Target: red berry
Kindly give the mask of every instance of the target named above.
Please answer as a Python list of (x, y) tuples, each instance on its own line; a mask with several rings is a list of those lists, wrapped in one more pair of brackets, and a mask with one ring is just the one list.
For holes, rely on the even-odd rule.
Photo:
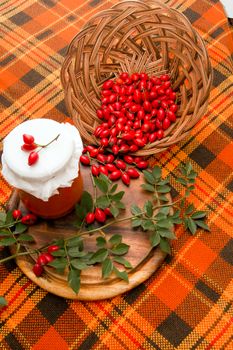
[(108, 146), (109, 142), (110, 141), (106, 138), (102, 138), (100, 142), (101, 146), (106, 147)]
[(106, 158), (105, 157), (103, 154), (98, 154), (96, 158), (100, 163), (105, 163)]
[(176, 116), (174, 112), (170, 110), (168, 110), (166, 116), (167, 114), (167, 118), (172, 122), (175, 122), (176, 120)]
[(157, 132), (157, 137), (159, 140), (163, 138), (164, 136), (164, 131), (161, 129), (160, 128)]
[(133, 73), (131, 76), (131, 80), (136, 81), (138, 81), (140, 79), (140, 75), (137, 73)]
[(143, 106), (144, 110), (148, 112), (150, 112), (152, 108), (152, 106), (150, 102), (148, 101), (144, 101)]
[(99, 149), (97, 148), (95, 149), (94, 149), (89, 152), (91, 157), (94, 158), (98, 155), (99, 151)]
[(143, 139), (138, 137), (138, 139), (137, 137), (134, 141), (135, 145), (136, 145), (141, 148), (145, 146), (145, 143)]
[(122, 174), (120, 170), (117, 170), (113, 172), (109, 175), (109, 179), (113, 181), (115, 181), (119, 179), (120, 179)]
[(119, 152), (122, 153), (127, 153), (129, 150), (129, 146), (126, 144), (122, 144), (119, 148)]
[(105, 212), (101, 209), (100, 208), (96, 208), (95, 213), (95, 218), (98, 222), (103, 223), (106, 221), (106, 216)]
[(169, 95), (169, 98), (172, 100), (176, 100), (176, 93), (175, 92), (171, 92)]
[(164, 109), (160, 108), (157, 113), (157, 116), (158, 120), (163, 121), (163, 120), (165, 117), (165, 113)]
[(80, 158), (80, 162), (84, 165), (89, 165), (90, 163), (90, 158), (86, 155), (81, 155)]
[(108, 137), (110, 132), (109, 129), (106, 129), (102, 130), (100, 134), (100, 138), (104, 138)]
[(37, 148), (37, 145), (35, 143), (29, 144), (25, 144), (27, 143), (23, 144), (21, 147), (21, 150), (25, 151), (29, 151), (33, 150)]
[(12, 215), (15, 220), (20, 219), (22, 215), (22, 214), (21, 210), (17, 209), (14, 209), (16, 210), (13, 210)]
[(129, 155), (125, 155), (124, 157), (124, 161), (129, 164), (132, 164), (134, 161), (133, 157)]
[(36, 215), (32, 214), (28, 214), (24, 215), (21, 219), (21, 222), (26, 225), (33, 225), (37, 220), (37, 219)]
[(157, 138), (157, 134), (158, 133), (154, 132), (150, 134), (148, 138), (150, 143), (153, 143)]
[(52, 255), (49, 253), (43, 253), (39, 255), (37, 259), (37, 264), (42, 265), (46, 265), (46, 264), (54, 259)]
[(105, 166), (101, 165), (99, 167), (99, 172), (107, 176), (108, 176), (108, 170)]
[(31, 166), (37, 162), (39, 158), (39, 156), (38, 152), (36, 152), (32, 151), (29, 155), (28, 160), (28, 165)]
[(111, 90), (102, 90), (101, 94), (103, 95), (101, 96), (105, 96), (103, 97), (111, 95), (112, 91), (111, 93)]
[(140, 176), (139, 172), (134, 168), (132, 167), (127, 169), (127, 173), (131, 179), (132, 178), (135, 179), (139, 177)]
[(117, 169), (115, 165), (111, 163), (107, 163), (105, 166), (108, 171), (111, 172), (118, 170)]
[(126, 72), (122, 72), (119, 77), (120, 79), (125, 80), (129, 77), (129, 74)]
[(106, 90), (104, 89), (110, 89), (114, 84), (113, 80), (108, 80), (104, 82), (102, 88), (102, 89)]
[(34, 137), (31, 135), (27, 134), (23, 134), (23, 140), (25, 144), (30, 144), (34, 143)]
[(128, 173), (126, 173), (122, 174), (122, 178), (121, 176), (122, 181), (125, 185), (129, 186), (130, 182), (130, 177)]
[(135, 152), (138, 150), (138, 146), (134, 144), (129, 147), (129, 151), (134, 153)]
[(92, 165), (91, 167), (91, 171), (93, 176), (98, 176), (99, 174), (99, 167), (95, 166), (97, 165)]
[(47, 248), (48, 253), (50, 253), (51, 255), (51, 253), (56, 251), (60, 249), (61, 248), (57, 245), (52, 245)]
[(95, 219), (95, 214), (92, 212), (90, 212), (86, 215), (85, 220), (87, 224), (89, 224), (93, 223)]
[(138, 162), (137, 163), (137, 167), (140, 169), (146, 169), (148, 166), (148, 161), (140, 161)]
[(163, 121), (162, 125), (163, 129), (164, 130), (168, 129), (171, 124), (170, 120), (167, 118), (166, 117)]
[(106, 216), (113, 217), (112, 212), (111, 214), (110, 208), (106, 208), (105, 207), (104, 212), (106, 215)]
[(175, 113), (178, 109), (178, 106), (176, 104), (172, 104), (171, 106), (170, 104), (169, 110)]
[(118, 145), (114, 145), (113, 144), (112, 149), (113, 154), (117, 155), (119, 153), (119, 149)]
[(125, 170), (126, 169), (126, 165), (125, 162), (119, 159), (118, 161), (117, 159), (115, 163), (117, 167), (118, 168), (122, 170)]
[(99, 126), (97, 126), (94, 132), (94, 136), (99, 137), (101, 132), (102, 132), (103, 128), (100, 124)]
[(44, 269), (43, 268), (40, 264), (36, 263), (33, 267), (33, 269), (32, 269), (35, 275), (38, 277), (42, 275)]
[(103, 110), (99, 109), (96, 111), (96, 113), (99, 119), (103, 119), (104, 115), (103, 117)]
[(111, 154), (110, 154), (106, 156), (106, 162), (111, 163), (114, 161), (115, 157)]

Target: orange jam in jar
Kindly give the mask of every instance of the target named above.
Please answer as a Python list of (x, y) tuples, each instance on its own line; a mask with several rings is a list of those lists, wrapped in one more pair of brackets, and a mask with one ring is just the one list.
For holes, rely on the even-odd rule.
[[(2, 174), (9, 183), (17, 189), (21, 200), (29, 211), (41, 217), (49, 219), (58, 218), (67, 214), (72, 210), (81, 197), (83, 189), (83, 183), (80, 168), (79, 158), (82, 153), (83, 146), (81, 138), (77, 129), (68, 123), (59, 123), (53, 120), (47, 119), (35, 119), (23, 123), (18, 126), (5, 138), (4, 143), (2, 161)], [(38, 159), (31, 165), (28, 164), (28, 159), (30, 152), (21, 148), (24, 143), (23, 138), (25, 134), (30, 135), (34, 137), (34, 142), (39, 146), (32, 151), (38, 152)]]

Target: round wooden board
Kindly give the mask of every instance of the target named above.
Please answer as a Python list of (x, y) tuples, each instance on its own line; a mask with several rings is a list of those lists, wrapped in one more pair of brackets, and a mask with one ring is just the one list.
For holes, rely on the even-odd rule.
[[(75, 294), (68, 285), (65, 275), (60, 275), (54, 272), (52, 268), (46, 267), (45, 271), (41, 277), (36, 277), (32, 270), (36, 257), (32, 255), (22, 256), (16, 258), (16, 263), (26, 276), (43, 289), (57, 295), (65, 298), (81, 300), (100, 300), (114, 297), (130, 290), (137, 286), (149, 278), (159, 267), (167, 255), (158, 248), (151, 250), (148, 233), (139, 230), (132, 229), (130, 221), (125, 221), (111, 226), (105, 229), (108, 237), (117, 233), (123, 235), (123, 242), (130, 245), (130, 249), (125, 258), (130, 261), (134, 268), (129, 274), (129, 283), (118, 278), (113, 274), (107, 279), (101, 279), (101, 266), (94, 266), (82, 271), (81, 276), (81, 286), (78, 294)], [(29, 234), (33, 236), (36, 243), (30, 246), (33, 249), (49, 243), (54, 239), (72, 236), (77, 232), (73, 225), (75, 218), (74, 212), (62, 218), (55, 220), (41, 220), (35, 225), (29, 227)], [(123, 198), (126, 208), (120, 216), (122, 218), (130, 215), (130, 208), (131, 204), (136, 204), (143, 207), (143, 203), (152, 196), (143, 190), (140, 186), (143, 182), (142, 176), (136, 180), (132, 180), (129, 189), (119, 181), (118, 186), (118, 190), (124, 190), (125, 194)], [(93, 194), (93, 188), (90, 176), (90, 168), (81, 167), (81, 170), (84, 182), (84, 189)], [(92, 251), (96, 250), (95, 243), (97, 234), (90, 237), (85, 237), (85, 250)], [(15, 191), (9, 203), (9, 208), (12, 209), (16, 207), (25, 210)], [(117, 266), (120, 270), (121, 265)]]

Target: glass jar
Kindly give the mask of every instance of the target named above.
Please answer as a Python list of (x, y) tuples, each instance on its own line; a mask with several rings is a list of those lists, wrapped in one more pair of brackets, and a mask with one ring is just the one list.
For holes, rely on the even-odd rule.
[[(83, 145), (78, 130), (72, 125), (68, 123), (59, 123), (53, 120), (47, 119), (35, 119), (23, 123), (18, 126), (5, 138), (3, 146), (2, 166), (2, 174), (9, 183), (17, 189), (21, 200), (29, 211), (43, 218), (52, 219), (63, 216), (70, 212), (81, 197), (83, 188), (83, 183), (80, 168), (79, 158), (82, 153)], [(26, 151), (22, 149), (24, 133), (33, 136), (38, 147), (34, 151), (38, 152), (39, 158), (34, 164), (28, 165), (28, 158), (31, 151)]]

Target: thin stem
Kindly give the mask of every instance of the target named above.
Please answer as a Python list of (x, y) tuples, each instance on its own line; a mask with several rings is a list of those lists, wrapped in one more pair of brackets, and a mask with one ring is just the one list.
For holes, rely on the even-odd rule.
[(42, 148), (44, 148), (48, 146), (52, 143), (57, 140), (60, 135), (59, 133), (56, 137), (46, 144), (44, 145), (37, 144), (38, 147), (41, 147), (41, 149), (36, 152), (40, 152)]
[(0, 263), (3, 263), (10, 260), (18, 257), (19, 256), (30, 255), (34, 252), (37, 252), (35, 251), (31, 252), (26, 252), (16, 253), (5, 258), (0, 260)]

